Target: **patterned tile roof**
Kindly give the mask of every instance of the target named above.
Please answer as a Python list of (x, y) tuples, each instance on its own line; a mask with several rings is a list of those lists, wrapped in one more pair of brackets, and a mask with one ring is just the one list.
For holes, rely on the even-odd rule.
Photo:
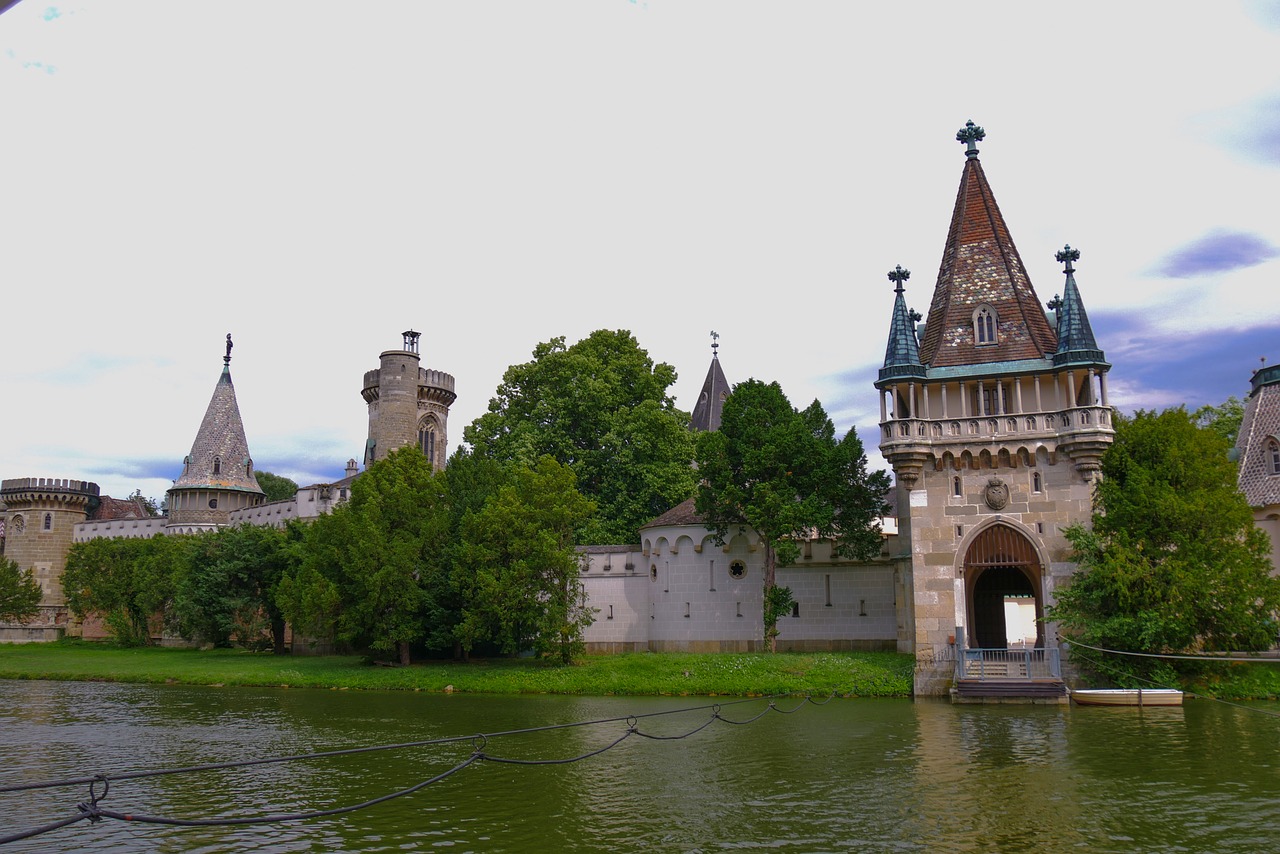
[(224, 367), (180, 477), (175, 481), (173, 489), (196, 488), (212, 488), (240, 490), (263, 494), (251, 470), (251, 457), (228, 365)]
[(1274, 365), (1257, 370), (1252, 379), (1252, 390), (1245, 403), (1245, 410), (1237, 441), (1239, 456), (1238, 485), (1252, 507), (1259, 508), (1280, 505), (1280, 474), (1273, 473), (1272, 443), (1280, 444), (1280, 365)]
[[(1020, 258), (973, 147), (967, 157), (920, 350), (921, 360), (931, 368), (1041, 358), (1056, 351), (1058, 342)], [(975, 340), (974, 312), (985, 303), (995, 310), (998, 326), (996, 343), (979, 345)]]

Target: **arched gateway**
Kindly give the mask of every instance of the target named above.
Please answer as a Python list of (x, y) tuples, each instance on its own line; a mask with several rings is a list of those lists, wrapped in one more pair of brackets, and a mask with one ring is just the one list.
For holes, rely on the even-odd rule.
[(970, 628), (967, 646), (988, 649), (1005, 649), (1009, 644), (1043, 647), (1043, 569), (1034, 544), (1018, 530), (1006, 524), (997, 523), (980, 532), (966, 551), (963, 563), (967, 623)]

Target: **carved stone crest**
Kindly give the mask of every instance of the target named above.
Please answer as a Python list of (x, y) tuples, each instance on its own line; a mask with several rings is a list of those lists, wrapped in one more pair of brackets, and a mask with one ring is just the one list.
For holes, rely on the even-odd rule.
[(985, 501), (990, 508), (997, 511), (1003, 510), (1008, 504), (1010, 495), (1008, 485), (1001, 478), (990, 478), (985, 489)]

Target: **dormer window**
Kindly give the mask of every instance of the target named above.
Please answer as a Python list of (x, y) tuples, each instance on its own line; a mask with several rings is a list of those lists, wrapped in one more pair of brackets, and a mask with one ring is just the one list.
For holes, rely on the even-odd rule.
[(215, 475), (219, 475), (221, 472), (221, 464), (220, 457), (216, 457), (213, 459), (212, 474)]
[(998, 322), (996, 312), (991, 306), (985, 304), (978, 307), (973, 314), (974, 332), (974, 340), (976, 345), (981, 346), (997, 344)]
[(1280, 475), (1280, 443), (1274, 438), (1270, 438), (1267, 443), (1267, 457), (1269, 464), (1269, 473), (1273, 475)]

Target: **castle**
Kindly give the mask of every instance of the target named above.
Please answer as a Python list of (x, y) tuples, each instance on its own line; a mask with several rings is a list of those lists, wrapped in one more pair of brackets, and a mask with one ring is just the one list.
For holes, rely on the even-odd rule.
[[(967, 650), (1017, 648), (1055, 655), (1055, 627), (1042, 621), (1056, 590), (1075, 570), (1063, 529), (1090, 521), (1092, 488), (1113, 433), (1107, 387), (1108, 362), (1095, 340), (1074, 275), (1079, 252), (1068, 246), (1057, 253), (1065, 274), (1061, 295), (1042, 304), (1029, 277), (977, 156), (984, 131), (970, 122), (956, 136), (965, 146), (965, 162), (926, 321), (907, 305), (908, 270), (898, 267), (888, 274), (895, 291), (884, 361), (874, 384), (880, 401), (880, 450), (894, 472), (893, 516), (883, 520), (881, 555), (863, 563), (836, 558), (828, 541), (806, 541), (797, 564), (779, 569), (777, 582), (793, 590), (794, 610), (779, 622), (779, 650), (885, 649), (915, 654), (917, 694), (943, 694)], [(40, 618), (23, 627), (9, 627), (0, 639), (45, 639), (67, 621), (58, 576), (72, 542), (100, 536), (149, 536), (240, 523), (283, 525), (287, 519), (314, 517), (344, 500), (360, 466), (350, 459), (343, 480), (304, 487), (289, 501), (263, 503), (230, 380), (230, 336), (222, 372), (196, 439), (168, 496), (170, 516), (147, 519), (99, 496), (96, 484), (36, 478), (4, 480), (1, 490), (6, 555), (33, 572), (46, 592)], [(586, 636), (589, 651), (662, 650), (729, 651), (758, 649), (762, 642), (760, 543), (745, 527), (718, 546), (689, 500), (642, 527), (639, 543), (581, 548), (582, 584), (596, 618)], [(404, 445), (416, 444), (438, 469), (444, 465), (449, 407), (456, 398), (453, 376), (420, 367), (419, 333), (407, 331), (401, 349), (381, 353), (379, 367), (364, 374), (361, 390), (370, 422), (362, 461), (366, 466)], [(1276, 544), (1280, 535), (1280, 365), (1256, 372), (1240, 438), (1240, 485)], [(693, 429), (715, 430), (729, 387), (714, 343), (711, 365), (691, 419)]]

